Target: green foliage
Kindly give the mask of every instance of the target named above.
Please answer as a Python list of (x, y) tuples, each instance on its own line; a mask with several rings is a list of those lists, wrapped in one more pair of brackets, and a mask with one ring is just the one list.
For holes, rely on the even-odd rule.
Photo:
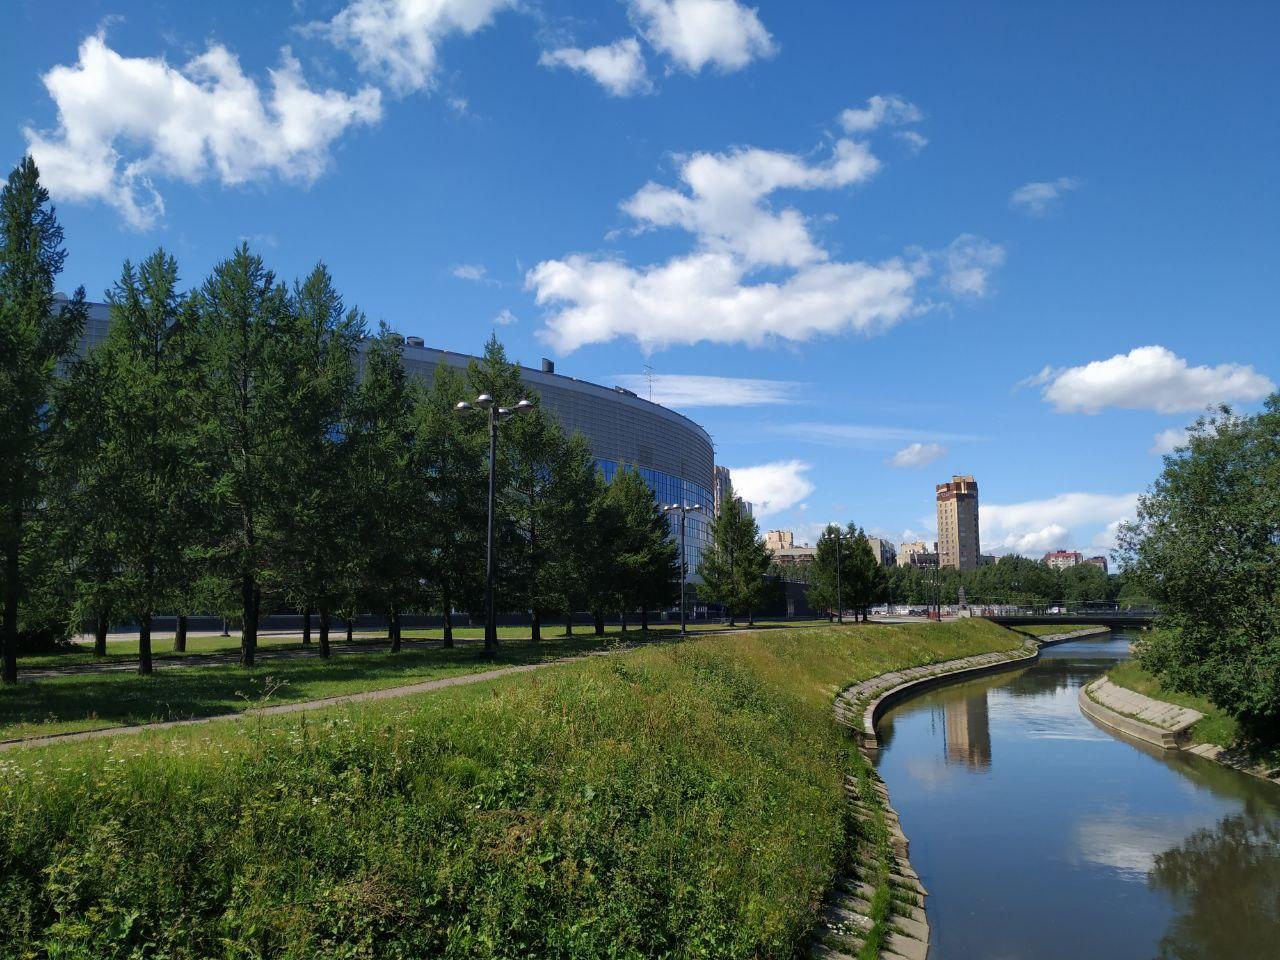
[(860, 532), (855, 524), (849, 523), (847, 530), (841, 530), (837, 525), (829, 524), (820, 536), (816, 548), (816, 552), (808, 574), (809, 587), (806, 592), (808, 603), (816, 611), (827, 611), (828, 615), (843, 618), (843, 611), (851, 607), (851, 585), (858, 573), (851, 545)]
[(1139, 502), (1137, 521), (1123, 531), (1122, 544), (1135, 577), (1162, 607), (1161, 628), (1142, 649), (1141, 662), (1173, 690), (1206, 697), (1240, 722), (1248, 733), (1273, 738), (1280, 718), (1280, 525), (1280, 395), (1272, 395), (1261, 414), (1244, 418), (1226, 411), (1198, 423), (1187, 445), (1165, 458), (1163, 473)]
[(707, 601), (724, 607), (732, 624), (735, 616), (744, 614), (751, 618), (767, 599), (772, 588), (764, 579), (770, 568), (770, 556), (765, 547), (755, 519), (744, 511), (741, 500), (729, 488), (723, 495), (719, 513), (711, 525), (712, 545), (704, 551), (699, 571), (703, 581), (698, 590), (700, 596)]
[(24, 551), (29, 549), (30, 517), (44, 494), (44, 450), (47, 440), (48, 402), (57, 365), (68, 356), (82, 330), (86, 315), (83, 287), (68, 302), (56, 304), (54, 283), (65, 262), (64, 235), (32, 159), (25, 156), (0, 190), (0, 585), (3, 589), (3, 613), (0, 622), (0, 682), (16, 683), (20, 605), (32, 576), (24, 567)]
[(650, 648), (469, 688), (231, 729), (224, 725), (6, 755), (0, 761), (0, 887), (8, 910), (0, 936), (2, 955), (113, 958), (279, 957), (288, 958), (529, 957), (793, 957), (813, 926), (819, 902), (846, 852), (844, 778), (864, 763), (831, 719), (829, 690), (888, 669), (1011, 646), (1012, 634), (975, 621), (939, 627), (782, 631)]

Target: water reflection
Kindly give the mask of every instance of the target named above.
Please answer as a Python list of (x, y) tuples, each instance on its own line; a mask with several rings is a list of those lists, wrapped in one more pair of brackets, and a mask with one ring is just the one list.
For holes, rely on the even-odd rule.
[(882, 748), (878, 761), (912, 842), (913, 861), (931, 895), (928, 907), (935, 936), (931, 960), (992, 957), (1009, 958), (1247, 958), (1280, 957), (1280, 790), (1193, 756), (1123, 742), (1083, 717), (1076, 704), (1080, 687), (1127, 654), (1127, 641), (1115, 638), (1053, 647), (1035, 665), (934, 691), (893, 709), (881, 724)]

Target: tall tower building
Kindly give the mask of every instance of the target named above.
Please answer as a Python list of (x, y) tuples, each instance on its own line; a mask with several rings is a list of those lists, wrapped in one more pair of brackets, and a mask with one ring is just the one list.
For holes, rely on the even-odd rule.
[(976, 568), (980, 563), (978, 486), (973, 476), (953, 475), (952, 482), (936, 485), (938, 540), (938, 562), (940, 567), (966, 570)]

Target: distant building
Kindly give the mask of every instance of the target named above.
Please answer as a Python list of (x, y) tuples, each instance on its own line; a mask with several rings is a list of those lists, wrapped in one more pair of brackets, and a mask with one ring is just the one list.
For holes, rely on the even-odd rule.
[(891, 567), (897, 564), (897, 550), (893, 543), (884, 539), (873, 537), (868, 537), (868, 541), (875, 556), (880, 566), (885, 567)]
[(998, 562), (998, 556), (987, 554), (979, 554), (979, 566), (985, 566), (992, 565)]
[(1084, 562), (1083, 555), (1077, 551), (1055, 550), (1044, 555), (1043, 562), (1051, 568), (1059, 570), (1068, 568)]
[(926, 543), (919, 541), (901, 543), (897, 549), (896, 562), (898, 566), (927, 567), (937, 567), (937, 543), (931, 549)]
[(965, 570), (978, 568), (980, 555), (978, 485), (972, 475), (953, 475), (951, 482), (936, 485), (938, 540), (938, 561), (941, 567)]
[[(728, 467), (716, 465), (713, 470), (713, 504), (715, 515), (719, 517), (726, 494), (732, 489), (731, 473)], [(734, 497), (743, 513), (748, 516), (753, 516), (753, 504), (736, 495)]]
[(765, 543), (766, 549), (774, 561), (780, 565), (806, 565), (813, 562), (817, 551), (815, 547), (795, 546), (793, 531), (785, 530), (774, 530), (766, 532)]
[(1107, 557), (1100, 555), (1097, 556), (1089, 557), (1084, 562), (1098, 567), (1105, 573), (1109, 573)]

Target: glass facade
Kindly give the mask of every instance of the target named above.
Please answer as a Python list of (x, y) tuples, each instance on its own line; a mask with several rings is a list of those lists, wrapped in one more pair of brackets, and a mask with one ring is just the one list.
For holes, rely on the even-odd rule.
[[(709, 549), (711, 542), (710, 520), (714, 506), (711, 491), (693, 482), (646, 467), (635, 468), (628, 465), (628, 469), (637, 469), (640, 475), (654, 492), (655, 500), (662, 505), (681, 503), (704, 507), (705, 517), (692, 512), (686, 514), (685, 545), (689, 582), (701, 582), (696, 573), (705, 549)], [(597, 457), (597, 462), (607, 483), (613, 479), (620, 467), (617, 461)], [(679, 533), (679, 514), (673, 514), (668, 517), (672, 537), (678, 541)]]

